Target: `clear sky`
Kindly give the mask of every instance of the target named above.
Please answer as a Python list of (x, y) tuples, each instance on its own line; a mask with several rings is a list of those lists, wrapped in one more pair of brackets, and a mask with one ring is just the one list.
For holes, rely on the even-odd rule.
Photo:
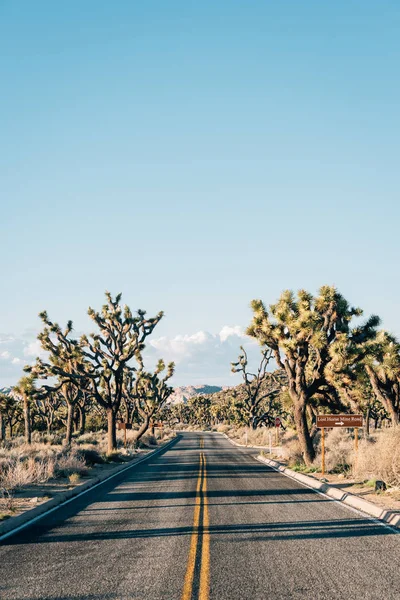
[(13, 384), (31, 350), (38, 312), (44, 308), (59, 322), (72, 318), (78, 330), (87, 329), (86, 306), (101, 307), (103, 290), (120, 291), (132, 309), (165, 310), (166, 316), (153, 336), (156, 346), (171, 358), (179, 345), (176, 383), (230, 383), (229, 364), (241, 339), (238, 334), (250, 321), (249, 301), (256, 296), (271, 304), (285, 288), (316, 290), (324, 283), (335, 284), (351, 302), (382, 316), (386, 328), (400, 335), (398, 311), (399, 283), (400, 9), (399, 1), (243, 0), (76, 1), (0, 0), (0, 184), (1, 206), (0, 385)]

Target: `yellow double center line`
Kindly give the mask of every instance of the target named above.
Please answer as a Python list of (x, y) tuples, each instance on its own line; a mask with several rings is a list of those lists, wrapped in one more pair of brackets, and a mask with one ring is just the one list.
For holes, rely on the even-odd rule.
[[(206, 460), (204, 453), (201, 453), (199, 471), (196, 489), (196, 497), (194, 515), (193, 530), (191, 538), (188, 561), (183, 591), (181, 600), (192, 600), (193, 589), (196, 566), (196, 559), (201, 541), (200, 571), (199, 576), (199, 587), (198, 600), (209, 600), (210, 570), (210, 547), (209, 524), (207, 489), (207, 483)], [(201, 512), (202, 514), (202, 524), (200, 524)]]

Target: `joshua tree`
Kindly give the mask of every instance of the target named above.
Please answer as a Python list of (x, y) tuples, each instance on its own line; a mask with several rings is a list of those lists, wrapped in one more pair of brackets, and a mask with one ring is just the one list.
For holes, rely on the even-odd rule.
[(33, 400), (38, 414), (44, 423), (45, 423), (48, 434), (52, 433), (52, 428), (55, 420), (56, 414), (62, 403), (62, 395), (57, 391), (50, 389), (44, 390), (46, 389), (38, 390), (38, 394), (34, 395)]
[(70, 337), (73, 327), (72, 321), (68, 322), (66, 327), (63, 331), (60, 326), (49, 319), (46, 310), (39, 315), (45, 325), (43, 330), (38, 336), (42, 348), (48, 352), (48, 363), (38, 358), (34, 366), (27, 366), (23, 369), (37, 378), (46, 379), (55, 378), (53, 385), (44, 385), (41, 390), (41, 394), (58, 394), (66, 404), (67, 408), (66, 433), (64, 443), (70, 445), (72, 438), (74, 408), (82, 397), (83, 394), (87, 392), (89, 381), (84, 372), (84, 357), (78, 341)]
[(361, 309), (351, 307), (341, 294), (333, 287), (323, 285), (317, 298), (303, 290), (299, 291), (296, 299), (292, 291), (285, 291), (276, 304), (270, 306), (269, 313), (261, 300), (254, 300), (251, 305), (254, 313), (253, 321), (248, 329), (248, 334), (260, 341), (261, 345), (271, 349), (278, 366), (285, 370), (288, 380), (288, 389), (294, 408), (294, 419), (306, 464), (310, 465), (316, 456), (310, 433), (307, 417), (310, 400), (318, 394), (332, 396), (333, 392), (326, 375), (326, 369), (332, 359), (335, 345), (339, 340), (344, 340), (346, 345), (360, 344), (376, 336), (376, 328), (379, 323), (379, 317), (373, 316), (363, 325), (351, 329), (350, 325), (353, 317), (362, 315)]
[(144, 371), (142, 359), (139, 354), (137, 358), (140, 365), (137, 374), (132, 390), (132, 397), (135, 399), (138, 415), (141, 421), (140, 427), (136, 434), (136, 441), (138, 441), (147, 430), (150, 424), (151, 420), (159, 415), (167, 400), (173, 392), (173, 388), (167, 385), (167, 381), (173, 376), (174, 370), (174, 363), (169, 363), (165, 374), (162, 378), (161, 374), (165, 371), (165, 365), (163, 360), (159, 360), (155, 371), (152, 373)]
[(152, 332), (163, 315), (162, 311), (154, 318), (147, 319), (145, 311), (138, 309), (137, 316), (133, 316), (129, 306), (120, 306), (121, 293), (113, 299), (110, 293), (106, 292), (107, 303), (103, 307), (100, 313), (89, 307), (88, 313), (101, 332), (81, 337), (80, 345), (84, 358), (81, 371), (89, 380), (92, 394), (95, 400), (106, 410), (108, 426), (108, 449), (110, 453), (116, 449), (116, 419), (123, 396), (125, 369), (131, 359), (138, 356), (144, 348), (144, 341)]
[(15, 387), (14, 385), (12, 392), (23, 400), (23, 410), (25, 429), (25, 439), (26, 443), (31, 444), (32, 431), (31, 408), (31, 403), (35, 394), (37, 393), (34, 383), (35, 383), (35, 377), (31, 375), (29, 376), (23, 376), (19, 381)]
[(400, 345), (395, 338), (384, 331), (380, 331), (376, 340), (368, 344), (368, 353), (366, 353), (364, 360), (365, 369), (370, 381), (374, 393), (390, 417), (393, 426), (400, 424)]
[(12, 438), (13, 434), (14, 426), (21, 422), (23, 420), (23, 416), (21, 406), (19, 401), (12, 394), (0, 394), (0, 414), (3, 425), (1, 429), (3, 435), (3, 439), (7, 438), (6, 437), (6, 430), (8, 425), (10, 438)]
[(267, 369), (273, 354), (272, 350), (268, 348), (261, 350), (261, 360), (256, 374), (248, 372), (248, 358), (245, 350), (241, 345), (242, 354), (239, 355), (238, 362), (231, 363), (231, 369), (233, 373), (242, 373), (244, 384), (244, 394), (243, 398), (244, 408), (247, 418), (247, 423), (255, 430), (260, 423), (272, 423), (272, 412), (274, 408), (274, 400), (279, 394), (282, 384), (282, 375), (279, 382), (277, 373), (268, 373)]
[(6, 436), (6, 423), (7, 405), (9, 396), (3, 393), (0, 393), (0, 441), (4, 441)]

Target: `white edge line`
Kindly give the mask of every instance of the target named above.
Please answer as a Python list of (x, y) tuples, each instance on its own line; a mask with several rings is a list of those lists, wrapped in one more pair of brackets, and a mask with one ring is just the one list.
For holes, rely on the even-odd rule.
[(298, 480), (294, 477), (287, 473), (281, 471), (277, 468), (264, 462), (263, 460), (258, 457), (252, 457), (259, 462), (279, 473), (291, 479), (301, 485), (317, 493), (326, 498), (330, 501), (335, 503), (365, 518), (365, 517), (374, 523), (382, 526), (394, 533), (400, 534), (400, 531), (396, 528), (387, 523), (368, 514), (337, 499), (333, 498), (329, 496), (323, 492), (303, 482)]
[(155, 450), (150, 454), (141, 458), (125, 468), (120, 470), (101, 481), (91, 486), (54, 507), (42, 513), (36, 517), (0, 536), (0, 542), (14, 535), (38, 521), (46, 517), (57, 510), (98, 487), (99, 486), (104, 484), (124, 472), (135, 467), (142, 462), (156, 455), (170, 446), (177, 439), (175, 437), (160, 448)]

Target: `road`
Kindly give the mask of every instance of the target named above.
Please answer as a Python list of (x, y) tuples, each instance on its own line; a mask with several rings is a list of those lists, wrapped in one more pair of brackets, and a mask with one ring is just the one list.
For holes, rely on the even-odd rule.
[(0, 549), (0, 599), (5, 600), (101, 599), (178, 600), (357, 599), (400, 599), (400, 536), (393, 531), (309, 489), (256, 461), (249, 450), (235, 448), (219, 434), (184, 433), (177, 442), (164, 453), (152, 458), (110, 482), (75, 500), (25, 531), (4, 541)]

